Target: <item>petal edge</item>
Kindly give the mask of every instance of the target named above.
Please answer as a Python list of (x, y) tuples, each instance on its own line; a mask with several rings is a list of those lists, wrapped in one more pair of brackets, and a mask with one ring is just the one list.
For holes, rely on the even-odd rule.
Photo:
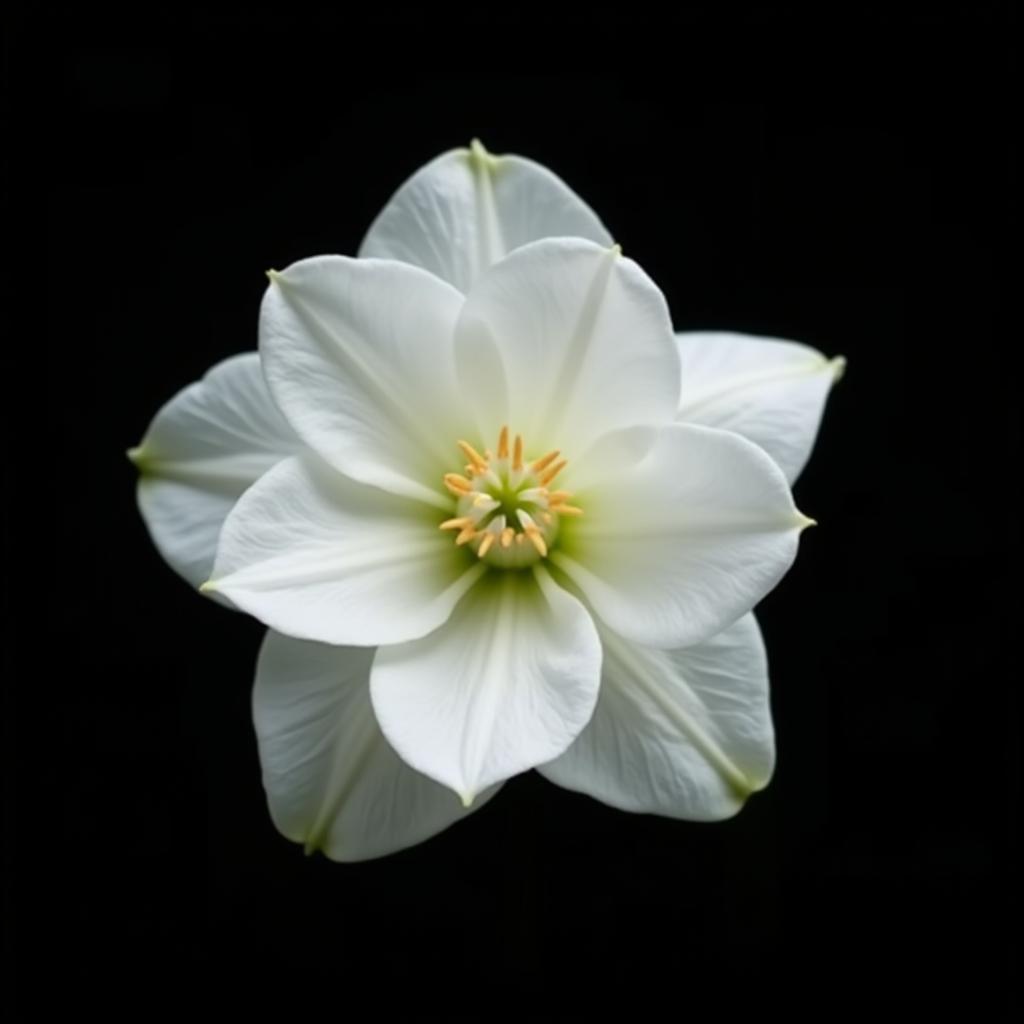
[(580, 602), (555, 584), (543, 569), (530, 574), (501, 572), (483, 580), (464, 598), (449, 622), (428, 636), (410, 643), (379, 648), (371, 676), (371, 697), (383, 732), (406, 762), (455, 791), (468, 803), (481, 789), (549, 760), (566, 749), (590, 718), (597, 696), (601, 657), (600, 644), (592, 618)]
[(727, 332), (683, 332), (676, 335), (681, 357), (682, 383), (678, 420), (731, 430), (760, 445), (775, 459), (792, 485), (810, 457), (831, 387), (842, 376), (847, 362), (842, 356), (829, 359), (816, 350), (799, 342)]
[(395, 259), (421, 267), (467, 293), (483, 271), (518, 247), (544, 237), (571, 236), (587, 238), (607, 246), (613, 241), (595, 214), (568, 186), (548, 169), (528, 159), (513, 155), (494, 156), (475, 139), (471, 146), (445, 152), (414, 173), (395, 192), (371, 226), (359, 249), (359, 256)]
[(156, 413), (141, 443), (127, 454), (140, 473), (137, 494), (140, 511), (155, 546), (172, 569), (196, 588), (211, 572), (221, 526), (239, 496), (268, 469), (303, 446), (275, 407), (263, 380), (257, 352), (235, 355), (213, 366), (201, 379), (180, 391)]
[[(408, 767), (389, 746), (375, 721), (369, 696), (369, 673), (374, 651), (369, 648), (338, 647), (296, 640), (268, 631), (260, 651), (252, 701), (264, 783), (271, 815), (277, 829), (290, 840), (303, 843), (307, 854), (320, 850), (333, 861), (351, 862), (384, 856), (424, 841), (467, 815), (452, 792)], [(473, 809), (482, 806), (497, 790), (483, 792)]]
[(775, 747), (768, 697), (768, 675), (764, 645), (754, 616), (749, 614), (701, 645), (674, 651), (643, 649), (601, 628), (605, 656), (600, 697), (592, 721), (564, 755), (539, 769), (551, 781), (621, 809), (690, 820), (719, 820), (736, 814), (750, 795), (768, 785), (774, 767)]

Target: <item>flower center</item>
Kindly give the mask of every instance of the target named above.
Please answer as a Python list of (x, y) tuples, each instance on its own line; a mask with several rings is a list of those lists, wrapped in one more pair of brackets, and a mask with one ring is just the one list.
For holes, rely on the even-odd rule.
[(482, 455), (465, 440), (458, 441), (458, 446), (468, 460), (463, 473), (447, 473), (443, 483), (457, 498), (457, 516), (439, 524), (442, 530), (457, 530), (456, 545), (470, 545), (479, 557), (496, 566), (510, 569), (527, 566), (546, 556), (557, 535), (560, 516), (582, 516), (582, 509), (566, 503), (571, 493), (561, 490), (551, 490), (550, 486), (567, 464), (557, 449), (531, 461), (524, 458), (523, 437), (516, 435), (510, 451), (508, 426), (500, 431), (496, 457), (488, 450)]

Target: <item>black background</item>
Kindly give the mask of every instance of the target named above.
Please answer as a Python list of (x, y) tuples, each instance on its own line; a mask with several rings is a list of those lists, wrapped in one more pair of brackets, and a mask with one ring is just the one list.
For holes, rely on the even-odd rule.
[[(228, 997), (235, 1006), (282, 997), (296, 1014), (348, 1019), (390, 1010), (478, 1018), (666, 1005), (674, 1018), (712, 1009), (728, 1018), (747, 1002), (784, 1017), (958, 1007), (1002, 1019), (1015, 946), (1013, 818), (1020, 723), (1006, 646), (1017, 609), (1011, 582), (1019, 512), (1016, 402), (1010, 338), (998, 314), (1010, 196), (1009, 18), (1001, 5), (928, 6), (900, 20), (864, 4), (829, 18), (778, 3), (744, 15), (708, 5), (674, 18), (412, 15), (357, 19), (290, 12), (101, 19), (95, 13), (53, 16), (24, 29), (39, 54), (23, 88), (48, 223), (48, 415), (58, 454), (46, 484), (58, 517), (52, 563), (75, 582), (45, 589), (57, 686), (44, 688), (43, 739), (26, 713), (18, 722), (13, 942), (28, 1000), (58, 994), (82, 1009)], [(822, 525), (804, 535), (797, 565), (759, 609), (771, 660), (779, 759), (775, 781), (729, 823), (698, 825), (619, 813), (527, 774), (470, 819), (424, 845), (367, 865), (337, 866), (278, 837), (266, 813), (248, 707), (260, 626), (195, 596), (158, 559), (134, 507), (134, 472), (124, 457), (161, 403), (224, 356), (252, 348), (264, 269), (322, 252), (354, 253), (371, 219), (404, 177), (435, 155), (476, 135), (494, 152), (519, 152), (550, 166), (594, 207), (624, 248), (664, 288), (678, 329), (727, 328), (794, 338), (849, 359), (796, 499)]]

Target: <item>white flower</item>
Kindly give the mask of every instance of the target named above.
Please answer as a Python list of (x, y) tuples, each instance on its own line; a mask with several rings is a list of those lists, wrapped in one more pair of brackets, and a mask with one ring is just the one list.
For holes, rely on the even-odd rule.
[(764, 650), (751, 609), (791, 565), (806, 518), (793, 506), (789, 486), (808, 457), (829, 387), (843, 365), (797, 343), (724, 334), (673, 335), (663, 296), (637, 265), (621, 255), (592, 211), (549, 171), (519, 157), (494, 158), (476, 145), (438, 157), (406, 182), (373, 224), (357, 259), (318, 256), (272, 274), (260, 317), (260, 353), (224, 361), (161, 409), (134, 458), (142, 471), (138, 499), (156, 545), (179, 574), (270, 625), (257, 670), (254, 712), (271, 815), (283, 834), (342, 861), (378, 856), (423, 840), (482, 803), (504, 779), (535, 766), (555, 782), (622, 808), (700, 820), (729, 816), (771, 776), (774, 758)]

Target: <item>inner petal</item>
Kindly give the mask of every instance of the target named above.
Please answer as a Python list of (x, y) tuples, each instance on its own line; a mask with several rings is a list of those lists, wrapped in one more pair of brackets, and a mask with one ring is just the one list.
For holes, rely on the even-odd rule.
[(511, 436), (507, 425), (500, 429), (495, 453), (488, 449), (481, 453), (465, 440), (456, 442), (466, 460), (461, 472), (448, 472), (443, 479), (445, 486), (457, 499), (456, 515), (440, 523), (440, 529), (455, 531), (455, 544), (469, 546), (480, 558), (497, 567), (515, 569), (526, 567), (546, 557), (557, 540), (561, 516), (582, 516), (583, 509), (570, 503), (571, 493), (557, 488), (556, 481), (568, 463), (557, 449), (536, 456), (528, 455), (522, 435)]

